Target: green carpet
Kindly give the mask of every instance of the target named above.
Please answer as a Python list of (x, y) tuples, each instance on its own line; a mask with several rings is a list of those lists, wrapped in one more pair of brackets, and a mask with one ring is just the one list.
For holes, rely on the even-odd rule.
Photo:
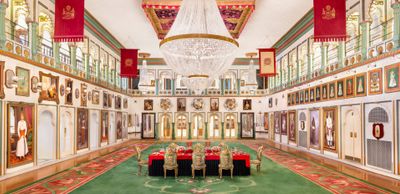
[[(90, 194), (113, 193), (139, 193), (143, 194), (152, 193), (172, 193), (176, 194), (205, 193), (212, 193), (216, 194), (229, 193), (263, 193), (284, 194), (297, 193), (295, 194), (329, 193), (328, 191), (302, 177), (279, 165), (264, 157), (262, 165), (262, 171), (258, 173), (253, 165), (251, 171), (252, 175), (247, 177), (234, 177), (234, 180), (227, 177), (220, 179), (217, 177), (208, 177), (205, 179), (197, 176), (194, 180), (189, 177), (170, 178), (141, 176), (137, 176), (137, 167), (136, 156), (130, 159), (72, 192), (75, 193), (86, 193)], [(252, 159), (256, 158), (256, 152), (244, 145), (237, 143), (228, 143), (232, 147), (236, 147), (251, 154)], [(153, 150), (159, 149), (168, 145), (166, 144), (157, 144), (144, 151), (144, 156), (146, 159), (148, 155)]]

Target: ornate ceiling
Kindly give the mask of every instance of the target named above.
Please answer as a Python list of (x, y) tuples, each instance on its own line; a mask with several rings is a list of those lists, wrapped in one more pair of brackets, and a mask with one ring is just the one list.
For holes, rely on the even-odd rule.
[[(163, 39), (166, 35), (170, 29), (177, 15), (180, 6), (181, 0), (143, 0), (142, 7), (154, 29), (156, 32), (159, 39)], [(248, 20), (253, 12), (255, 8), (255, 0), (216, 0), (221, 13), (221, 15), (227, 28), (231, 34), (233, 38), (238, 39), (242, 31), (246, 25)]]

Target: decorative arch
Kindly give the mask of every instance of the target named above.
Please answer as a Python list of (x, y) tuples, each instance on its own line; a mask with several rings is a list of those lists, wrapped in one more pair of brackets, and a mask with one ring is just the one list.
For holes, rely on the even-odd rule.
[(299, 120), (302, 121), (306, 121), (306, 114), (303, 112), (301, 112), (299, 116)]
[(369, 112), (368, 117), (368, 122), (373, 123), (388, 123), (389, 121), (389, 117), (385, 109), (384, 109), (380, 107), (375, 107)]

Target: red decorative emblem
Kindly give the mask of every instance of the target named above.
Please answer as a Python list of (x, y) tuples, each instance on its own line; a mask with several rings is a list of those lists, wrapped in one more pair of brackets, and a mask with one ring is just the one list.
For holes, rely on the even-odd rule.
[(380, 123), (374, 123), (373, 126), (372, 130), (373, 134), (374, 137), (378, 140), (384, 137), (384, 125)]

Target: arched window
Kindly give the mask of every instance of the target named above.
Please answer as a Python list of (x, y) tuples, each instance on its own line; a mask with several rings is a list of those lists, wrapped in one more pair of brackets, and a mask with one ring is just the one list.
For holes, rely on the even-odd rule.
[(321, 67), (322, 63), (321, 50), (321, 43), (317, 42), (319, 43), (314, 42), (313, 45), (313, 62), (312, 66), (311, 71), (314, 72), (318, 71)]
[(196, 114), (193, 116), (193, 120), (192, 122), (193, 126), (192, 135), (193, 138), (200, 138), (204, 137), (205, 129), (204, 121), (204, 116), (201, 114)]
[(77, 67), (78, 71), (80, 71), (84, 72), (85, 70), (85, 68), (83, 62), (83, 54), (81, 48), (77, 48), (76, 51), (76, 59)]
[[(229, 71), (224, 75), (224, 89), (227, 90), (235, 90), (236, 88), (236, 83), (237, 77), (235, 72)], [(246, 76), (242, 77), (243, 78), (247, 77), (247, 73)], [(241, 79), (244, 80), (246, 79)]]
[(64, 64), (70, 65), (71, 64), (70, 53), (70, 49), (68, 43), (64, 42), (62, 44), (61, 42), (60, 49), (60, 61)]
[(184, 139), (182, 138), (187, 138), (188, 132), (187, 133), (188, 127), (188, 120), (186, 115), (182, 114), (181, 114), (176, 117), (176, 134), (177, 138)]
[(53, 57), (53, 51), (52, 38), (50, 32), (48, 30), (44, 30), (42, 36), (42, 54), (49, 57)]
[(224, 136), (227, 138), (234, 138), (236, 135), (236, 128), (237, 126), (236, 115), (232, 114), (229, 114), (225, 116), (225, 132)]
[(209, 123), (209, 137), (212, 138), (217, 138), (221, 136), (221, 129), (220, 125), (221, 123), (219, 115), (215, 114), (214, 114), (210, 116)]
[(14, 29), (15, 31), (15, 40), (19, 43), (25, 46), (27, 46), (29, 45), (28, 26), (26, 19), (28, 13), (27, 12), (24, 8), (18, 8), (16, 12), (16, 21)]

